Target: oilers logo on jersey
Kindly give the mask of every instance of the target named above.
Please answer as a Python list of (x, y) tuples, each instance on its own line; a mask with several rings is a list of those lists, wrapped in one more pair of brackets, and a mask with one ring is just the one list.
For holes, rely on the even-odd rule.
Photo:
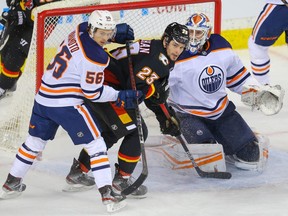
[(198, 82), (201, 89), (203, 91), (206, 93), (210, 94), (215, 92), (219, 90), (221, 87), (223, 83), (224, 79), (224, 74), (223, 70), (219, 67), (214, 65), (215, 66), (211, 66), (211, 65), (202, 70), (201, 74), (199, 76), (199, 82)]

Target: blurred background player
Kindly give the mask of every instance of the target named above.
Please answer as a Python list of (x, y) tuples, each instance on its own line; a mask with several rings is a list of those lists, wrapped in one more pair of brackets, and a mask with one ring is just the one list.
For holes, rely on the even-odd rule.
[[(179, 56), (187, 46), (189, 39), (188, 30), (186, 26), (174, 22), (167, 26), (161, 40), (140, 40), (130, 44), (131, 53), (133, 67), (137, 89), (142, 91), (145, 96), (144, 104), (156, 114), (156, 117), (159, 122), (162, 133), (174, 136), (180, 134), (178, 123), (168, 120), (161, 109), (159, 104), (165, 103), (168, 96), (168, 79), (170, 72), (173, 68), (175, 62)], [(132, 174), (141, 156), (141, 150), (136, 118), (135, 109), (116, 108), (112, 103), (92, 103), (86, 100), (86, 104), (94, 111), (93, 114), (100, 123), (102, 130), (102, 135), (109, 150), (121, 137), (122, 139), (118, 153), (118, 164), (116, 164), (116, 170), (113, 182), (114, 187), (122, 191), (128, 187), (133, 183)], [(105, 84), (113, 87), (118, 90), (131, 88), (129, 67), (126, 47), (120, 47), (110, 52), (115, 59), (111, 59), (109, 66), (105, 70)], [(78, 161), (74, 159), (74, 163), (71, 168), (71, 170), (66, 179), (69, 184), (71, 178), (76, 178), (77, 176), (73, 175), (74, 164), (79, 164), (78, 167), (82, 167), (83, 171), (88, 172), (90, 169), (89, 156), (85, 150), (82, 150), (79, 156)], [(147, 192), (147, 187), (142, 185), (131, 194), (133, 197), (143, 197)], [(145, 141), (148, 134), (148, 130), (144, 120), (142, 118), (142, 125)], [(169, 109), (172, 119), (175, 119), (174, 111)]]
[(269, 47), (273, 45), (280, 36), (281, 34), (285, 32), (286, 39), (286, 43), (288, 43), (288, 4), (287, 0), (266, 0), (266, 3), (263, 9), (260, 13), (252, 30), (252, 34), (249, 38), (248, 44), (251, 64), (252, 72), (257, 80), (262, 84), (270, 84), (269, 71), (270, 73), (270, 59), (268, 51)]
[[(170, 89), (169, 102), (175, 110), (180, 122), (181, 131), (186, 139), (188, 143), (194, 144), (209, 143), (220, 143), (223, 147), (225, 154), (233, 156), (240, 168), (258, 168), (265, 164), (266, 158), (262, 159), (262, 146), (266, 144), (259, 140), (245, 121), (237, 111), (235, 106), (232, 101), (229, 101), (226, 88), (241, 95), (245, 93), (246, 100), (253, 98), (257, 98), (253, 106), (259, 106), (258, 102), (265, 98), (267, 94), (273, 94), (267, 89), (262, 89), (260, 84), (251, 75), (243, 65), (240, 59), (234, 52), (228, 41), (218, 34), (211, 34), (211, 25), (208, 17), (204, 13), (199, 14), (195, 13), (190, 16), (186, 24), (188, 28), (190, 37), (189, 50), (183, 52), (176, 62), (173, 71), (170, 73), (169, 84)], [(275, 99), (274, 102), (281, 103), (283, 102)], [(276, 114), (282, 107), (277, 107)]]
[(110, 12), (97, 10), (91, 13), (88, 22), (81, 23), (77, 28), (68, 35), (58, 48), (58, 52), (49, 64), (42, 78), (42, 82), (39, 91), (36, 95), (29, 127), (29, 135), (26, 140), (19, 149), (12, 167), (6, 181), (3, 186), (3, 191), (2, 198), (10, 198), (21, 194), (27, 186), (21, 182), (33, 163), (39, 151), (43, 151), (46, 145), (48, 140), (53, 140), (59, 126), (66, 130), (75, 145), (83, 144), (89, 155), (93, 175), (97, 186), (102, 197), (103, 204), (107, 206), (107, 211), (112, 212), (126, 206), (122, 201), (125, 197), (112, 191), (112, 177), (110, 164), (108, 159), (106, 145), (102, 137), (95, 118), (93, 118), (90, 108), (84, 104), (84, 97), (94, 102), (99, 102), (116, 101), (115, 105), (121, 107), (134, 108), (136, 104), (136, 100), (142, 96), (142, 91), (126, 90), (122, 90), (118, 91), (107, 85), (103, 85), (104, 79), (104, 70), (109, 64), (110, 58), (103, 48), (103, 47), (113, 35), (116, 25)]
[(3, 12), (2, 15), (1, 21), (5, 26), (5, 33), (6, 34), (2, 35), (0, 47), (1, 53), (1, 61), (0, 84), (0, 99), (1, 99), (10, 93), (16, 90), (16, 84), (22, 73), (22, 68), (28, 55), (29, 50), (32, 36), (34, 20), (33, 21), (32, 11), (35, 7), (43, 5), (47, 3), (55, 2), (60, 0), (6, 0), (7, 6), (11, 9), (7, 12)]

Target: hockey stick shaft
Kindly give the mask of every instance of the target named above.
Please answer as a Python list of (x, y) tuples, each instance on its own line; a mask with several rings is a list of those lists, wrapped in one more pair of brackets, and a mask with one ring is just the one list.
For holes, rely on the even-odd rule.
[(284, 4), (284, 5), (288, 7), (288, 2), (285, 0), (281, 0)]
[[(128, 195), (133, 192), (139, 187), (140, 187), (147, 177), (148, 175), (148, 168), (145, 150), (144, 143), (145, 142), (144, 137), (142, 125), (141, 113), (140, 112), (138, 101), (136, 101), (136, 108), (135, 110), (137, 127), (138, 131), (141, 150), (141, 151), (142, 171), (140, 175), (133, 184), (128, 187), (122, 191), (123, 196), (124, 195)], [(130, 42), (126, 42), (126, 46), (128, 62), (130, 79), (132, 88), (133, 90), (137, 90), (136, 85), (136, 83), (134, 75), (132, 60), (130, 49)]]
[[(193, 157), (187, 146), (187, 142), (183, 134), (181, 134), (175, 137), (180, 141), (180, 142), (185, 152), (189, 158), (198, 175), (203, 178), (211, 178), (226, 179), (230, 179), (232, 175), (228, 172), (207, 172), (200, 169), (200, 168)], [(169, 112), (166, 107), (165, 104), (160, 104), (160, 106), (165, 115), (167, 119), (171, 119)]]

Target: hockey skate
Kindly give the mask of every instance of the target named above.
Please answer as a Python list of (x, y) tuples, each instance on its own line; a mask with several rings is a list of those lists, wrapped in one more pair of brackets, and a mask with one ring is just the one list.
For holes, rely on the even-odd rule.
[[(124, 176), (119, 173), (119, 165), (117, 164), (115, 164), (115, 169), (116, 167), (115, 175), (112, 184), (113, 187), (121, 192), (128, 187), (134, 182), (134, 178), (131, 176)], [(145, 198), (148, 190), (146, 186), (142, 185), (139, 187), (133, 192), (129, 195), (126, 197), (133, 198), (139, 198), (137, 199)]]
[(229, 164), (233, 165), (237, 168), (239, 169), (251, 171), (257, 171), (257, 168), (258, 162), (248, 162), (243, 160), (239, 158), (234, 154), (235, 155), (227, 155), (225, 158), (226, 162)]
[(101, 195), (102, 199), (102, 203), (106, 206), (107, 210), (109, 213), (117, 211), (125, 207), (126, 206), (126, 202), (124, 201), (125, 197), (120, 194), (115, 192), (110, 185), (107, 185), (98, 189)]
[(70, 171), (66, 178), (67, 185), (61, 190), (64, 192), (75, 192), (86, 191), (91, 189), (94, 188), (95, 184), (94, 178), (90, 176), (86, 173), (81, 170), (79, 162), (74, 157), (73, 163), (71, 167)]
[(22, 183), (22, 179), (13, 176), (9, 173), (6, 181), (2, 187), (2, 191), (3, 190), (0, 195), (0, 199), (9, 199), (14, 198), (20, 196), (25, 189), (26, 189), (26, 185)]
[(12, 96), (13, 94), (14, 91), (15, 93), (17, 86), (17, 84), (15, 84), (11, 89), (7, 89), (7, 90), (0, 88), (0, 100), (6, 97)]
[(253, 142), (249, 144), (244, 148), (235, 154), (226, 156), (226, 162), (235, 165), (237, 168), (245, 170), (256, 171), (260, 173), (261, 173), (266, 169), (267, 165), (269, 150), (269, 139), (264, 136), (260, 134), (256, 134), (258, 140)]
[(1, 88), (0, 89), (0, 100), (4, 98), (5, 96), (6, 98), (6, 90), (5, 90)]

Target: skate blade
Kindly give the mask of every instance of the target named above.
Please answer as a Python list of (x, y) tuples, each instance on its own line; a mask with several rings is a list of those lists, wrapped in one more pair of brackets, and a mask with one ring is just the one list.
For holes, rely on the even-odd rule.
[(89, 186), (87, 186), (79, 184), (74, 184), (76, 185), (67, 185), (61, 190), (64, 192), (78, 192), (87, 191), (92, 189), (96, 186), (95, 185)]
[(123, 200), (117, 203), (111, 203), (106, 205), (106, 208), (108, 213), (112, 213), (118, 211), (123, 208), (127, 205), (126, 201)]
[(0, 199), (4, 200), (9, 199), (15, 198), (21, 195), (23, 193), (21, 192), (12, 191), (10, 192), (1, 191), (0, 194)]

